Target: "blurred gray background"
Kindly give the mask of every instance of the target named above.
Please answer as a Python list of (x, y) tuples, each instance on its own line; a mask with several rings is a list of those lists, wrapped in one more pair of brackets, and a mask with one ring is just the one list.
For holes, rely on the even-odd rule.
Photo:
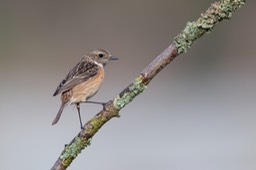
[[(50, 169), (57, 159), (63, 148), (79, 131), (79, 123), (76, 109), (72, 106), (67, 107), (57, 125), (51, 126), (52, 121), (60, 106), (60, 96), (51, 97), (57, 86), (67, 73), (80, 59), (83, 53), (96, 48), (104, 48), (108, 50), (114, 55), (119, 56), (120, 60), (109, 64), (106, 68), (106, 76), (102, 88), (93, 99), (97, 101), (106, 101), (113, 98), (124, 88), (165, 48), (172, 42), (174, 37), (183, 29), (187, 22), (197, 19), (209, 6), (214, 0), (204, 0), (114, 1), (80, 1), (44, 0), (26, 1), (2, 0), (0, 6), (1, 35), (0, 44), (0, 76), (1, 80), (0, 97), (0, 131), (1, 135), (0, 146), (0, 159), (1, 169), (7, 170), (20, 169), (25, 170), (36, 169), (41, 170)], [(187, 53), (178, 57), (156, 77), (149, 85), (147, 90), (121, 111), (121, 118), (113, 119), (102, 128), (93, 139), (90, 147), (83, 151), (70, 167), (71, 170), (84, 169), (139, 170), (143, 169), (152, 170), (256, 170), (256, 164), (256, 86), (255, 9), (256, 1), (248, 1), (246, 5), (236, 12), (230, 21), (223, 22), (216, 26), (212, 33), (205, 36), (198, 40)], [(102, 106), (83, 104), (81, 109), (84, 123), (100, 110)]]

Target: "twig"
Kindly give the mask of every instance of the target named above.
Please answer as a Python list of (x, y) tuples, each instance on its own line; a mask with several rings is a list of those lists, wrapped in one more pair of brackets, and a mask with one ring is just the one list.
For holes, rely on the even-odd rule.
[(233, 12), (244, 4), (246, 0), (222, 0), (212, 4), (205, 13), (201, 14), (201, 17), (196, 21), (192, 22), (188, 22), (185, 28), (179, 35), (175, 37), (174, 42), (168, 47), (149, 64), (135, 79), (133, 83), (132, 83), (127, 87), (117, 96), (112, 100), (108, 101), (104, 109), (97, 114), (89, 121), (84, 125), (84, 130), (80, 131), (78, 135), (67, 145), (65, 147), (58, 159), (52, 168), (52, 170), (65, 170), (83, 149), (89, 145), (92, 138), (102, 126), (112, 118), (115, 117), (119, 117), (119, 111), (133, 100), (136, 96), (144, 91), (151, 80), (166, 66), (176, 57), (180, 54), (186, 52), (196, 40), (206, 33), (210, 32), (216, 24), (224, 19), (230, 19)]

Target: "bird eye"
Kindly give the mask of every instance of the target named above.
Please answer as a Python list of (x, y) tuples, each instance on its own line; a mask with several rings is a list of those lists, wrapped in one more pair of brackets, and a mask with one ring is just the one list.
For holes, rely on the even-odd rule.
[(104, 55), (101, 53), (97, 56), (101, 57), (99, 58), (103, 58)]

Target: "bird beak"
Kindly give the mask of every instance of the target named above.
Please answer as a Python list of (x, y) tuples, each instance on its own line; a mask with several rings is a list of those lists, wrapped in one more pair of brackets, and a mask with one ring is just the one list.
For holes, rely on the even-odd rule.
[(119, 58), (115, 56), (110, 56), (110, 60), (118, 60)]

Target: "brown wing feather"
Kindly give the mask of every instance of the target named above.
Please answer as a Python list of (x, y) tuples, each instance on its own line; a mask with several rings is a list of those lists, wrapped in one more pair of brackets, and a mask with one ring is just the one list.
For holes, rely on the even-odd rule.
[(98, 70), (99, 70), (99, 66), (90, 59), (86, 57), (84, 58), (82, 58), (82, 60), (76, 64), (76, 66), (70, 70), (65, 79), (62, 80), (53, 95), (54, 96), (55, 96), (62, 92), (69, 90), (75, 86), (85, 81), (91, 77), (97, 74)]

